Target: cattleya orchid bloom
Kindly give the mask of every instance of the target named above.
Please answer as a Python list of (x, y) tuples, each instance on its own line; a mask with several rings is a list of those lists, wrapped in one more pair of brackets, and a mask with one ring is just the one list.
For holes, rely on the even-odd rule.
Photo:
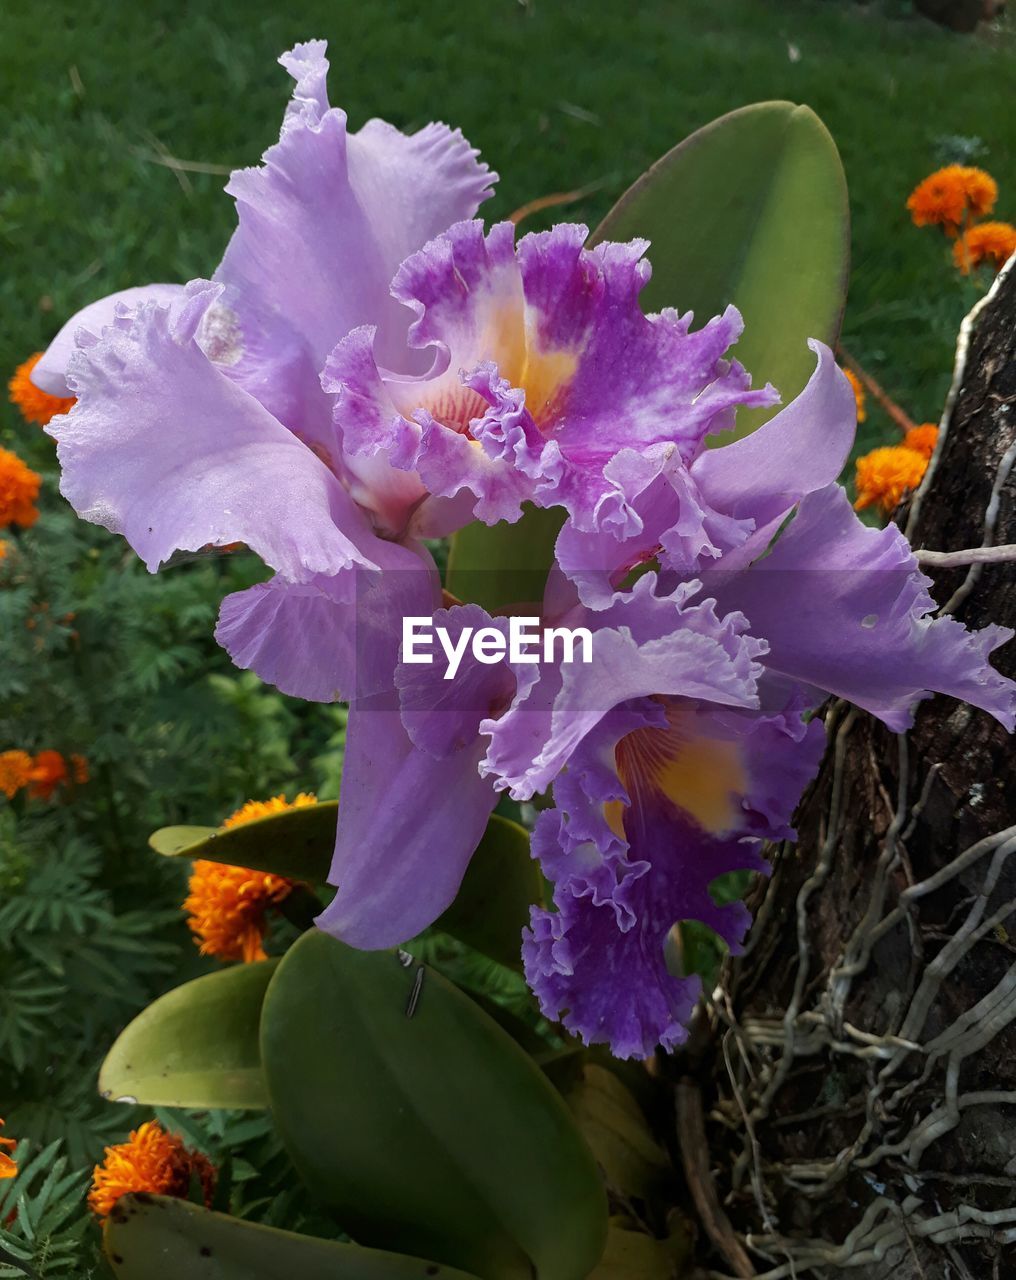
[[(669, 970), (665, 945), (673, 925), (686, 920), (703, 921), (737, 952), (750, 920), (743, 904), (717, 905), (709, 890), (715, 878), (735, 870), (766, 871), (761, 842), (793, 838), (792, 813), (826, 746), (823, 724), (809, 714), (830, 694), (848, 698), (899, 731), (911, 725), (916, 704), (936, 690), (964, 699), (996, 716), (1011, 731), (1016, 720), (1016, 686), (989, 666), (988, 654), (1012, 633), (994, 626), (973, 634), (951, 617), (935, 618), (928, 584), (898, 528), (870, 529), (858, 520), (836, 478), (850, 450), (857, 418), (852, 393), (827, 349), (815, 343), (818, 368), (801, 396), (746, 440), (698, 453), (688, 469), (710, 509), (743, 525), (741, 545), (718, 557), (704, 544), (695, 557), (667, 529), (654, 545), (656, 565), (628, 587), (611, 583), (646, 540), (644, 529), (625, 541), (609, 531), (592, 540), (567, 522), (559, 540), (589, 552), (581, 571), (551, 572), (542, 614), (547, 625), (583, 626), (594, 632), (591, 664), (465, 666), (451, 699), (438, 668), (401, 664), (396, 673), (404, 723), (417, 744), (437, 755), (477, 734), (488, 743), (479, 771), (520, 801), (553, 788), (554, 805), (537, 819), (532, 848), (554, 886), (554, 910), (534, 908), (522, 949), (527, 978), (545, 1014), (589, 1042), (606, 1042), (617, 1056), (643, 1056), (681, 1043), (702, 982)], [(406, 885), (389, 877), (376, 892), (370, 920), (340, 891), (321, 924), (362, 945), (393, 940), (384, 932)], [(469, 604), (442, 612), (446, 630), (506, 623)]]
[[(385, 366), (411, 374), (421, 361), (405, 340), (413, 314), (389, 293), (392, 278), (402, 261), (448, 227), (473, 215), (496, 179), (459, 132), (437, 123), (409, 136), (376, 119), (351, 135), (343, 112), (327, 104), (325, 43), (313, 40), (280, 59), (297, 83), (278, 143), (265, 153), (263, 166), (234, 174), (226, 188), (237, 202), (238, 226), (211, 281), (143, 286), (94, 302), (66, 323), (30, 374), (45, 392), (78, 397), (72, 411), (48, 427), (58, 444), (63, 493), (82, 516), (123, 535), (153, 572), (177, 551), (244, 542), (276, 572), (273, 579), (224, 600), (216, 636), (236, 662), (292, 695), (320, 701), (377, 696), (390, 686), (402, 613), (425, 614), (440, 603), (440, 583), (420, 536), (428, 531), (427, 496), (418, 478), (392, 467), (381, 453), (350, 470), (320, 373), (331, 350), (351, 329), (370, 323)], [(462, 825), (462, 843), (476, 845), (495, 797), (473, 768), (474, 817)], [(353, 716), (349, 737), (354, 744), (364, 738)]]
[[(426, 496), (419, 483), (376, 459), (370, 484), (359, 481), (355, 502), (332, 416), (332, 398), (321, 389), (319, 375), (327, 355), (349, 330), (368, 321), (376, 327), (379, 347), (393, 367), (412, 369), (414, 356), (404, 339), (412, 314), (389, 294), (391, 278), (403, 259), (449, 225), (473, 214), (496, 180), (459, 132), (436, 123), (409, 137), (377, 119), (350, 135), (344, 113), (327, 105), (324, 42), (308, 42), (280, 59), (297, 82), (278, 144), (267, 151), (262, 167), (236, 172), (226, 188), (237, 202), (238, 225), (212, 281), (150, 285), (118, 293), (90, 305), (66, 323), (30, 374), (34, 383), (53, 394), (76, 391), (74, 415), (51, 425), (63, 469), (63, 492), (82, 515), (124, 535), (153, 571), (177, 551), (244, 542), (276, 571), (276, 578), (224, 611), (226, 641), (249, 651), (257, 637), (236, 635), (236, 613), (285, 614), (292, 624), (341, 611), (355, 596), (350, 571), (416, 567), (427, 556), (417, 541), (427, 518), (378, 538), (371, 513), (396, 491), (409, 493), (404, 509), (418, 509)], [(292, 691), (325, 700), (344, 687), (340, 671), (321, 672), (313, 688)], [(280, 688), (293, 683), (282, 653), (263, 656)]]
[(771, 404), (778, 398), (771, 387), (753, 392), (744, 367), (723, 358), (742, 330), (741, 319), (733, 307), (692, 334), (691, 317), (669, 310), (647, 318), (637, 299), (650, 274), (645, 240), (583, 248), (589, 229), (568, 223), (514, 242), (514, 226), (502, 222), (486, 233), (478, 220), (455, 225), (404, 262), (392, 283), (392, 294), (418, 313), (407, 337), (413, 349), (434, 348), (430, 372), (413, 378), (384, 372), (377, 363), (377, 330), (370, 326), (359, 327), (340, 342), (327, 361), (322, 385), (336, 394), (335, 417), (347, 455), (372, 461), (380, 450), (393, 466), (418, 476), (429, 494), (447, 501), (449, 531), (475, 517), (489, 524), (519, 519), (523, 500), (566, 509), (575, 528), (629, 530), (632, 520), (623, 486), (605, 467), (621, 451), (661, 450), (689, 461), (706, 435), (732, 426), (736, 407)]
[[(701, 919), (737, 949), (749, 921), (743, 906), (716, 906), (708, 886), (731, 869), (763, 869), (762, 840), (792, 837), (791, 814), (822, 753), (823, 727), (809, 715), (829, 693), (850, 699), (898, 729), (909, 724), (915, 703), (935, 690), (966, 699), (1013, 727), (1016, 687), (993, 671), (986, 657), (1011, 634), (993, 626), (973, 635), (952, 618), (933, 618), (928, 586), (899, 530), (863, 527), (836, 482), (857, 427), (854, 394), (826, 348), (816, 342), (817, 370), (801, 395), (749, 438), (710, 450), (708, 438), (732, 426), (737, 408), (775, 403), (728, 354), (742, 327), (734, 307), (694, 330), (690, 313), (643, 314), (638, 296), (649, 275), (645, 242), (584, 247), (586, 228), (566, 225), (515, 242), (514, 228), (471, 220), (493, 178), (460, 136), (436, 124), (409, 138), (375, 120), (353, 136), (326, 99), (324, 45), (310, 42), (281, 59), (298, 83), (280, 138), (261, 167), (232, 177), (240, 224), (212, 281), (160, 287), (95, 303), (66, 325), (31, 375), (47, 390), (78, 397), (70, 412), (50, 425), (64, 470), (63, 491), (82, 515), (124, 535), (153, 570), (176, 550), (244, 541), (276, 576), (224, 601), (216, 634), (235, 662), (297, 697), (351, 700), (333, 879), (339, 890), (318, 925), (362, 949), (398, 945), (432, 923), (453, 899), (501, 790), (523, 800), (553, 787), (555, 807), (540, 815), (532, 847), (555, 886), (553, 912), (536, 907), (522, 947), (528, 980), (548, 1015), (624, 1057), (679, 1044), (700, 984), (669, 973), (664, 942), (676, 921)], [(594, 636), (589, 664), (465, 661), (452, 682), (401, 653), (402, 618), (428, 616), (452, 633), (469, 626), (509, 627), (473, 603), (447, 602), (423, 537), (520, 518), (523, 502), (562, 509), (563, 522), (541, 609), (543, 625), (585, 626)]]
[[(661, 566), (607, 597), (613, 566), (631, 558), (609, 533), (593, 546), (574, 587), (595, 599), (595, 608), (572, 608), (567, 621), (595, 629), (592, 664), (542, 672), (503, 715), (479, 724), (491, 744), (480, 768), (517, 799), (527, 799), (554, 783), (555, 806), (538, 818), (532, 847), (554, 885), (554, 912), (535, 907), (523, 947), (526, 976), (546, 1013), (589, 1042), (607, 1042), (617, 1056), (639, 1056), (682, 1042), (701, 979), (676, 976), (667, 969), (664, 946), (674, 923), (704, 921), (736, 952), (750, 919), (741, 903), (718, 906), (708, 891), (712, 880), (733, 869), (765, 870), (761, 841), (793, 838), (791, 814), (821, 759), (825, 730), (809, 713), (830, 694), (848, 699), (900, 732), (911, 725), (916, 704), (937, 690), (983, 708), (1012, 731), (1016, 718), (1016, 685), (992, 669), (987, 656), (1013, 633), (994, 625), (972, 634), (952, 617), (939, 617), (910, 547), (896, 526), (875, 530), (860, 523), (836, 478), (852, 446), (856, 412), (851, 391), (827, 349), (815, 343), (819, 366), (802, 395), (747, 439), (699, 454), (689, 468), (709, 506), (750, 529), (737, 548), (717, 558), (705, 553), (681, 563), (666, 530), (656, 556)], [(575, 533), (567, 524), (560, 538), (574, 549)]]
[[(447, 532), (473, 519), (517, 519), (522, 499), (565, 507), (582, 527), (628, 527), (623, 495), (602, 468), (624, 439), (673, 451), (675, 443), (690, 456), (704, 435), (730, 426), (737, 405), (769, 403), (773, 390), (752, 391), (745, 369), (724, 357), (741, 328), (734, 308), (692, 334), (690, 315), (643, 316), (637, 294), (650, 275), (643, 242), (584, 250), (585, 228), (565, 226), (514, 244), (513, 227), (502, 223), (486, 235), (471, 218), (493, 179), (460, 135), (436, 124), (409, 138), (376, 121), (348, 136), (343, 114), (326, 103), (324, 45), (312, 41), (282, 58), (297, 84), (279, 143), (266, 153), (264, 167), (235, 174), (226, 188), (236, 197), (240, 223), (211, 282), (149, 286), (94, 303), (65, 325), (30, 375), (42, 388), (78, 397), (72, 411), (50, 425), (63, 469), (62, 490), (80, 514), (124, 535), (153, 571), (176, 551), (243, 542), (276, 571), (273, 579), (224, 600), (216, 635), (234, 660), (290, 694), (314, 700), (352, 699), (334, 872), (346, 900), (369, 903), (378, 892), (374, 848), (399, 848), (418, 882), (413, 900), (387, 921), (404, 938), (430, 922), (452, 899), (498, 795), (477, 770), (482, 749), (475, 740), (440, 762), (413, 744), (391, 699), (402, 615), (427, 615), (441, 604), (440, 585), (421, 536)], [(424, 814), (406, 806), (402, 795), (431, 797)], [(379, 804), (375, 785), (384, 776), (399, 782)], [(433, 847), (447, 848), (447, 872), (434, 866)]]

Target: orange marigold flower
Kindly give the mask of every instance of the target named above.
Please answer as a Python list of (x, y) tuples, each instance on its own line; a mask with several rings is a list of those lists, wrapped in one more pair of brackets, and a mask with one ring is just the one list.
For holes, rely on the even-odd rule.
[[(287, 898), (295, 883), (282, 877), (245, 868), (198, 859), (194, 864), (183, 909), (189, 913), (188, 924), (203, 954), (250, 963), (267, 959), (263, 943), (267, 928), (267, 911)], [(226, 829), (290, 809), (316, 804), (316, 795), (301, 792), (291, 804), (281, 794), (264, 801), (249, 801), (227, 818), (222, 825)]]
[(866, 395), (863, 385), (858, 377), (849, 368), (844, 368), (843, 371), (855, 395), (857, 423), (863, 423), (866, 419)]
[[(17, 1145), (15, 1140), (0, 1136), (0, 1180), (13, 1178), (18, 1173), (18, 1167), (14, 1160), (6, 1154), (6, 1150), (13, 1150)], [(0, 1129), (3, 1129), (4, 1121), (0, 1118)]]
[(8, 543), (4, 540), (0, 539), (0, 562), (4, 561), (8, 553)]
[(29, 422), (44, 426), (55, 416), (66, 413), (76, 402), (74, 397), (60, 397), (47, 393), (35, 385), (30, 375), (44, 353), (38, 352), (19, 365), (8, 384), (10, 400), (18, 407), (25, 419)]
[(8, 750), (0, 754), (0, 791), (10, 799), (29, 783), (33, 757), (23, 750)]
[(1016, 251), (1016, 227), (1006, 222), (985, 222), (969, 228), (953, 245), (954, 265), (965, 275), (985, 263), (992, 265), (997, 272)]
[(222, 827), (227, 829), (248, 822), (257, 820), (285, 810), (317, 804), (317, 797), (311, 793), (300, 793), (291, 804), (281, 794), (264, 801), (249, 801), (223, 821)]
[(101, 1220), (109, 1217), (121, 1196), (137, 1192), (187, 1198), (193, 1176), (197, 1177), (202, 1187), (206, 1206), (211, 1207), (215, 1184), (215, 1169), (203, 1154), (187, 1149), (179, 1137), (165, 1132), (157, 1122), (148, 1122), (131, 1133), (128, 1142), (106, 1148), (103, 1162), (94, 1168), (92, 1188), (88, 1198), (89, 1207)]
[(57, 788), (70, 782), (81, 784), (88, 780), (87, 761), (80, 755), (71, 756), (70, 765), (58, 751), (46, 749), (33, 756), (23, 750), (12, 750), (0, 754), (0, 790), (10, 798), (25, 786), (33, 798), (45, 800), (51, 799)]
[(978, 168), (958, 165), (950, 165), (931, 174), (914, 189), (906, 203), (916, 226), (941, 225), (948, 235), (955, 236), (969, 219), (986, 215), (994, 206), (998, 192), (997, 185), (990, 175)]
[(267, 910), (282, 902), (294, 888), (293, 882), (283, 877), (250, 869), (198, 859), (194, 864), (183, 909), (189, 913), (188, 923), (202, 954), (215, 956), (225, 960), (241, 960), (247, 964), (267, 959), (263, 944), (267, 928)]
[(856, 510), (877, 503), (883, 512), (888, 514), (897, 506), (905, 493), (917, 487), (927, 469), (928, 458), (915, 450), (901, 445), (879, 448), (856, 460), (856, 487), (858, 495), (854, 505)]
[(13, 452), (0, 447), (0, 529), (15, 523), (27, 528), (36, 522), (39, 513), (34, 504), (39, 492), (41, 477), (33, 471)]
[(902, 446), (920, 453), (926, 459), (930, 459), (937, 441), (939, 427), (933, 423), (925, 423), (907, 430)]
[(35, 799), (50, 800), (57, 788), (67, 782), (69, 775), (66, 761), (58, 751), (49, 749), (38, 753), (33, 760), (29, 775), (29, 794)]

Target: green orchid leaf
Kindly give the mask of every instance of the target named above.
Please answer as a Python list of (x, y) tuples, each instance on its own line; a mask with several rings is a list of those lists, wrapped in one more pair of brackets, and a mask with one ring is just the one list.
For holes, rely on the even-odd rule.
[[(508, 1033), (515, 1042), (546, 1071), (544, 1059), (553, 1054), (545, 1039), (529, 1024), (510, 1009), (480, 991), (470, 989), (460, 984), (455, 984), (479, 1006), (482, 1011)], [(453, 982), (455, 976), (447, 975)]]
[(349, 1280), (476, 1280), (465, 1273), (417, 1258), (292, 1233), (231, 1217), (182, 1200), (142, 1194), (122, 1197), (104, 1230), (104, 1249), (117, 1280)]
[[(698, 326), (733, 303), (745, 318), (745, 333), (733, 352), (760, 386), (771, 380), (787, 403), (800, 392), (814, 369), (815, 359), (805, 343), (811, 337), (835, 346), (845, 300), (849, 265), (849, 214), (845, 178), (836, 145), (820, 119), (807, 107), (774, 100), (744, 107), (707, 124), (659, 160), (625, 193), (593, 234), (591, 243), (645, 237), (651, 241), (652, 278), (640, 297), (647, 313), (667, 307), (694, 311)], [(740, 410), (735, 436), (747, 435), (777, 410)]]
[(269, 989), (262, 1016), (262, 1058), (275, 1124), (301, 1177), (358, 1240), (430, 1257), (490, 1280), (583, 1280), (601, 1256), (606, 1226), (606, 1203), (595, 1162), (559, 1095), (526, 1053), (469, 998), (435, 972), (402, 953), (356, 951), (319, 932), (305, 934), (283, 959)]
[(543, 883), (538, 866), (530, 855), (529, 836), (525, 829), (513, 821), (493, 815), (467, 869), (462, 885), (453, 903), (436, 923), (436, 927), (504, 965), (521, 970), (521, 932), (529, 920), (530, 905), (542, 903)]
[(323, 884), (327, 878), (334, 850), (338, 808), (338, 802), (333, 801), (287, 809), (257, 820), (240, 823), (230, 828), (170, 827), (158, 830), (149, 838), (150, 847), (164, 856), (203, 859), (273, 873), (290, 879)]
[(163, 856), (174, 856), (185, 854), (187, 850), (221, 833), (221, 828), (202, 826), (181, 825), (159, 829), (150, 836), (148, 845)]
[(446, 589), (458, 599), (479, 604), (490, 612), (525, 604), (531, 616), (539, 616), (547, 571), (554, 558), (554, 548), (565, 514), (561, 509), (541, 509), (525, 503), (521, 520), (511, 525), (502, 522), (493, 527), (474, 520), (452, 537), (445, 579)]
[(588, 1062), (582, 1067), (581, 1076), (565, 1093), (566, 1100), (580, 1130), (590, 1146), (611, 1188), (626, 1197), (647, 1200), (672, 1168), (666, 1153), (657, 1143), (635, 1098), (617, 1076), (605, 1068)]
[(684, 1275), (691, 1258), (693, 1238), (691, 1229), (679, 1221), (673, 1224), (667, 1238), (660, 1240), (633, 1228), (619, 1219), (612, 1219), (609, 1226), (606, 1247), (601, 1261), (589, 1275), (588, 1280), (675, 1280)]
[(104, 1097), (149, 1105), (197, 1108), (262, 1109), (267, 1103), (260, 1058), (259, 1029), (262, 1003), (278, 962), (273, 960), (226, 968), (181, 985), (155, 1001), (127, 1026), (110, 1049), (100, 1072), (99, 1089)]

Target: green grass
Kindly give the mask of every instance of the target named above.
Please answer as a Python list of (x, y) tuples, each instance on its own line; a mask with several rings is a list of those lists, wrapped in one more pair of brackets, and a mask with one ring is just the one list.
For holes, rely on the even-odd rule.
[[(274, 58), (296, 40), (319, 34), (331, 40), (333, 101), (347, 108), (354, 126), (376, 114), (410, 130), (437, 116), (460, 126), (503, 177), (486, 216), (497, 216), (542, 193), (599, 183), (596, 191), (562, 216), (595, 222), (645, 166), (694, 128), (747, 101), (781, 97), (808, 103), (823, 117), (841, 148), (852, 194), (854, 267), (844, 338), (918, 420), (937, 417), (948, 382), (954, 333), (974, 291), (955, 279), (940, 235), (911, 228), (902, 204), (911, 186), (937, 164), (970, 149), (1002, 185), (1001, 213), (1016, 216), (1016, 113), (1011, 111), (1013, 31), (959, 38), (918, 19), (888, 18), (881, 6), (753, 0), (644, 0), (634, 7), (610, 0), (449, 0), (431, 6), (415, 0), (187, 0), (42, 0), (6, 8), (0, 19), (0, 240), (5, 249), (0, 295), (0, 370), (43, 345), (64, 317), (89, 299), (127, 284), (210, 274), (234, 223), (221, 174), (176, 174), (156, 161), (160, 152), (218, 167), (251, 164), (275, 137), (289, 82)], [(873, 414), (864, 439), (891, 438), (888, 422)], [(25, 434), (5, 407), (6, 442)]]

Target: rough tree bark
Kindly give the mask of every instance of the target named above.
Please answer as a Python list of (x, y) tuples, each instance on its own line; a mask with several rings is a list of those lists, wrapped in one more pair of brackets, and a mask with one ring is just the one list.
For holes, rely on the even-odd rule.
[(915, 0), (915, 8), (925, 16), (955, 31), (968, 33), (974, 31), (981, 21), (989, 21), (1004, 9), (1004, 0)]
[[(709, 1275), (821, 1276), (868, 1280), (989, 1280), (1016, 1276), (1016, 1068), (1016, 856), (1016, 747), (1003, 729), (984, 714), (940, 696), (922, 705), (914, 729), (900, 737), (842, 703), (827, 710), (830, 744), (823, 769), (799, 813), (800, 843), (775, 851), (774, 875), (757, 889), (756, 920), (746, 956), (729, 965), (697, 1031), (697, 1061), (687, 1062), (704, 1109), (719, 1220), (704, 1234), (703, 1263)], [(1016, 542), (1016, 270), (1013, 263), (964, 326), (937, 456), (907, 516), (914, 547), (944, 550)], [(936, 600), (974, 628), (993, 622), (1016, 628), (1016, 565), (934, 572)], [(994, 655), (999, 670), (1016, 677), (1016, 640)]]

